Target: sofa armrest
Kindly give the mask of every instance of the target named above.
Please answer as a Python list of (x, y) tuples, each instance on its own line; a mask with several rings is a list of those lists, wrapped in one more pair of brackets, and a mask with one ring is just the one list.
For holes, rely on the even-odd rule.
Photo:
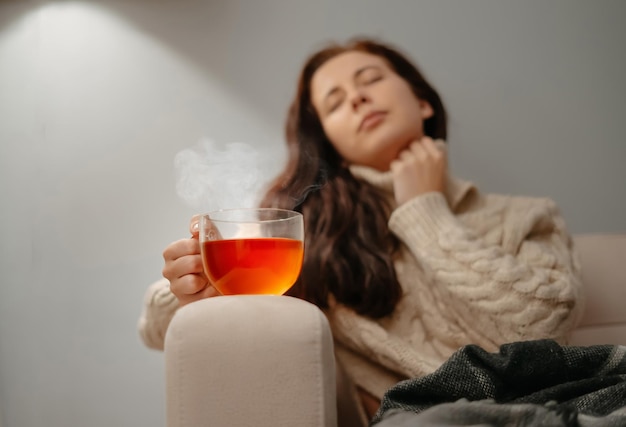
[(189, 304), (178, 310), (168, 329), (165, 340), (167, 427), (228, 426), (288, 426), (335, 427), (337, 423), (336, 406), (335, 367), (332, 338), (326, 318), (316, 306), (301, 300), (285, 296), (223, 296), (203, 300)]
[(570, 341), (571, 345), (626, 344), (626, 311), (623, 306), (626, 296), (626, 233), (617, 234), (580, 234), (573, 237), (580, 259), (582, 270), (583, 282), (586, 298), (586, 309), (580, 324), (573, 333)]

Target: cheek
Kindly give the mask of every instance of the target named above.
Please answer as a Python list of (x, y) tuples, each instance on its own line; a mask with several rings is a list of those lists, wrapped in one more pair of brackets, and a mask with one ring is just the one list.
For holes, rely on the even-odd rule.
[(382, 91), (380, 95), (385, 98), (385, 102), (389, 104), (390, 107), (396, 107), (404, 111), (409, 115), (419, 114), (419, 101), (414, 94), (410, 85), (400, 78), (390, 79), (388, 84), (384, 87), (381, 86), (380, 90)]
[(405, 111), (407, 115), (413, 117), (418, 118), (420, 114), (420, 109), (419, 102), (413, 94), (409, 88), (399, 91), (396, 95), (399, 103), (402, 107), (403, 111)]
[(340, 114), (336, 114), (325, 120), (322, 125), (325, 133), (327, 137), (333, 145), (340, 152), (351, 145), (352, 138), (347, 125), (347, 119)]
[(422, 128), (423, 121), (421, 115), (421, 111), (419, 102), (412, 94), (412, 92), (405, 92), (398, 94), (397, 100), (398, 112), (402, 123), (402, 127), (418, 130)]

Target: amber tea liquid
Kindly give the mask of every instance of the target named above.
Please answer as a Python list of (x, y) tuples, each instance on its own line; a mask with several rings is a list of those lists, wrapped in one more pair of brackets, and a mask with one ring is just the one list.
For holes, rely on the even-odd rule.
[(207, 241), (202, 243), (202, 251), (204, 268), (214, 287), (224, 295), (245, 294), (267, 294), (282, 295), (293, 285), (299, 274), (302, 265), (303, 253), (303, 242), (295, 239), (277, 238), (244, 238), (238, 239)]

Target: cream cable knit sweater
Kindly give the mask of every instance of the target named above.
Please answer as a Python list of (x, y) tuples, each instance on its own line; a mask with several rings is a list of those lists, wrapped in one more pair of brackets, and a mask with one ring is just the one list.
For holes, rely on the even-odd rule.
[[(460, 346), (472, 343), (494, 352), (501, 343), (551, 337), (563, 343), (582, 315), (582, 286), (578, 263), (574, 255), (571, 239), (555, 204), (547, 199), (528, 198), (480, 194), (472, 184), (449, 178), (446, 194), (430, 193), (417, 197), (394, 210), (389, 220), (389, 228), (404, 244), (396, 261), (396, 270), (404, 295), (391, 317), (376, 321), (359, 316), (350, 309), (334, 303), (327, 313), (335, 337), (338, 357), (350, 377), (361, 387), (380, 398), (388, 387), (405, 378), (424, 375), (435, 370)], [(393, 187), (391, 174), (360, 167), (353, 169), (353, 173), (384, 190), (393, 204)]]
[[(393, 314), (383, 319), (374, 320), (360, 316), (348, 308), (331, 300), (330, 309), (326, 312), (335, 338), (337, 356), (348, 374), (357, 385), (380, 398), (388, 388), (400, 380), (433, 372), (460, 346), (472, 343), (494, 351), (502, 343), (528, 339), (551, 338), (564, 342), (582, 314), (582, 288), (578, 264), (573, 253), (572, 243), (556, 205), (548, 199), (542, 199), (480, 194), (472, 184), (449, 178), (446, 194), (430, 193), (417, 197), (394, 210), (389, 220), (390, 230), (404, 243), (395, 262), (398, 278), (403, 290), (403, 296)], [(144, 311), (139, 323), (140, 334), (148, 347), (162, 349), (166, 329), (179, 304), (164, 279), (150, 286), (146, 295)], [(394, 203), (391, 174), (362, 167), (352, 167), (353, 174), (386, 191), (390, 201)]]

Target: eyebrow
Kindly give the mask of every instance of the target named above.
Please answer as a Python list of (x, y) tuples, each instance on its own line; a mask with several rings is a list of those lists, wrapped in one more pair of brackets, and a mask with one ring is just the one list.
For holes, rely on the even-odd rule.
[[(370, 65), (366, 65), (356, 70), (353, 76), (353, 80), (357, 80), (360, 75), (366, 71), (370, 69), (380, 69), (380, 66), (372, 64)], [(326, 101), (329, 97), (335, 93), (340, 90), (340, 88), (335, 86), (331, 90), (330, 89), (324, 97), (322, 101)]]

